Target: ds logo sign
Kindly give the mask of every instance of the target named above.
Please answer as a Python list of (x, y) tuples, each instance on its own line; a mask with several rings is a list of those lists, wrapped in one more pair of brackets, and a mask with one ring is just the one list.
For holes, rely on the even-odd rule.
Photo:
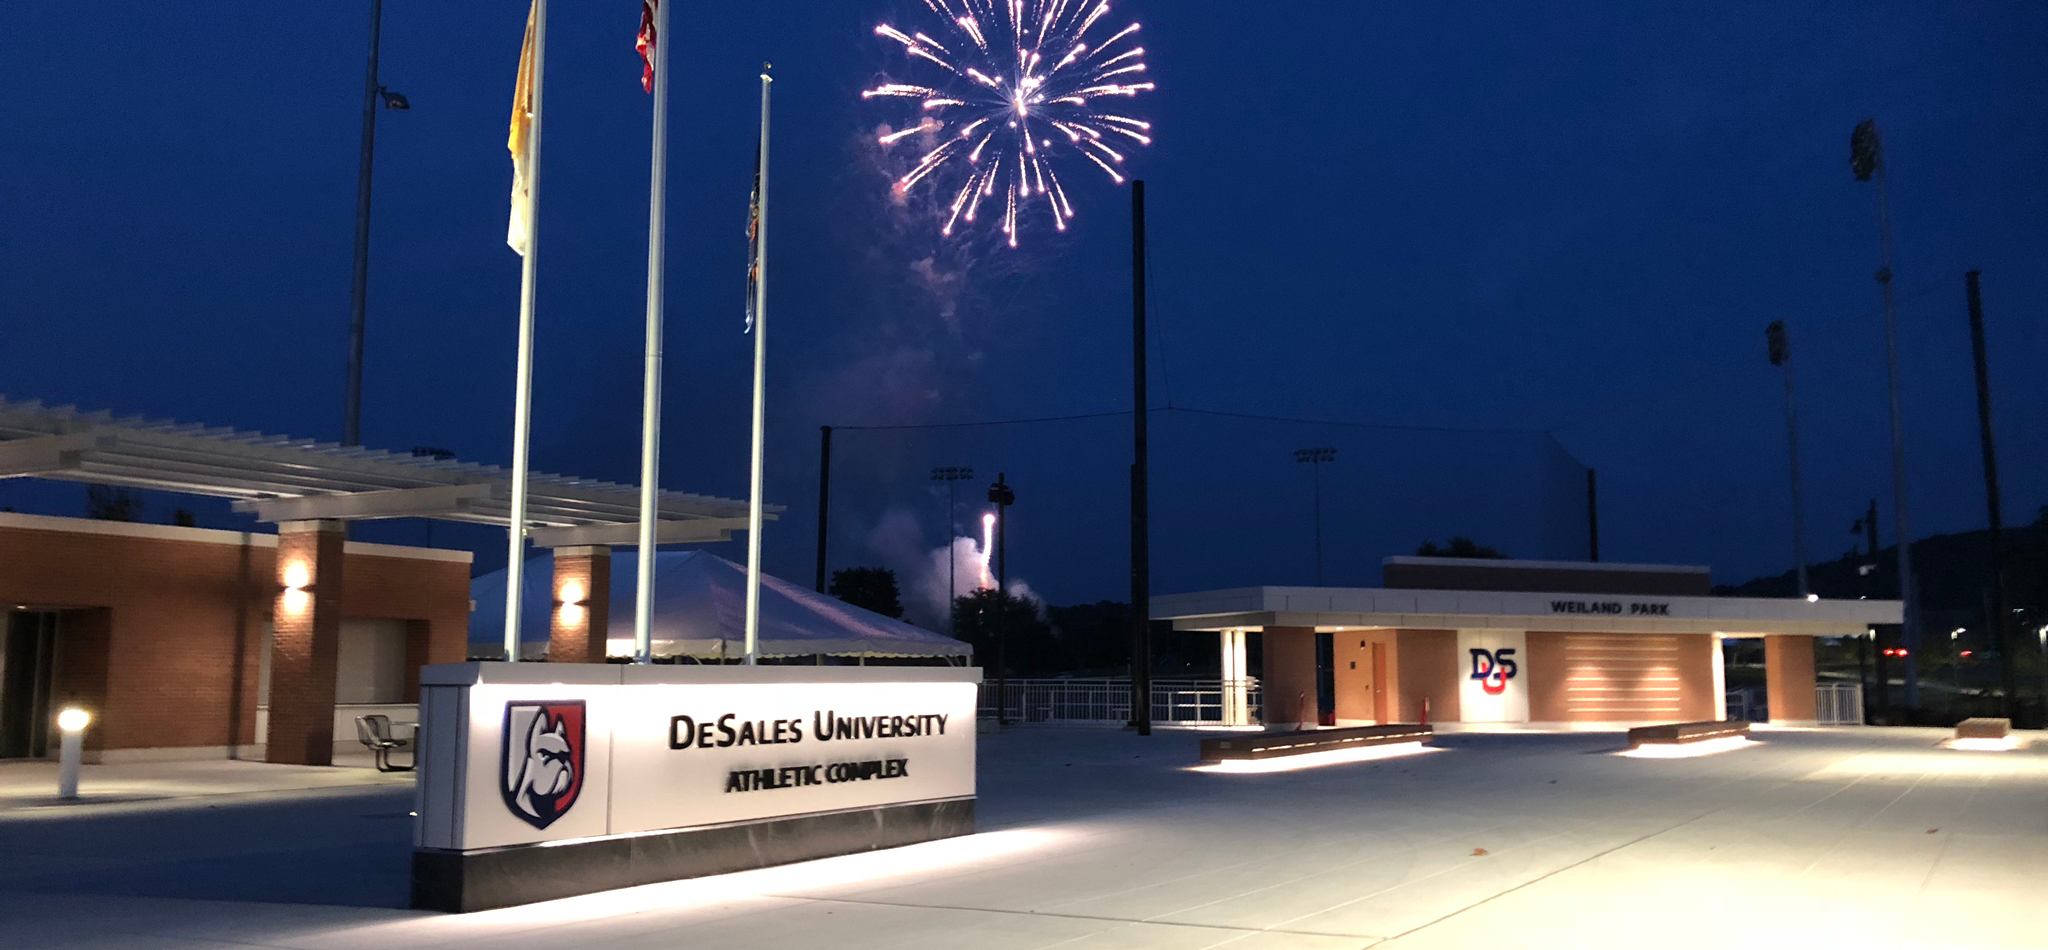
[(1513, 648), (1490, 650), (1479, 648), (1470, 648), (1472, 665), (1470, 679), (1479, 681), (1482, 689), (1487, 695), (1499, 695), (1505, 692), (1507, 681), (1517, 676), (1518, 668), (1512, 657), (1517, 651)]

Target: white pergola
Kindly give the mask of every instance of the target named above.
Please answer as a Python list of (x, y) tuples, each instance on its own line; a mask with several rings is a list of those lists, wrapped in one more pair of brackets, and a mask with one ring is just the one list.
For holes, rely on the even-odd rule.
[[(159, 490), (233, 499), (233, 509), (264, 522), (414, 518), (508, 526), (511, 471), (495, 466), (174, 421), (128, 417), (0, 397), (0, 478), (26, 477)], [(528, 537), (539, 547), (636, 546), (640, 500), (637, 486), (537, 472), (528, 476)], [(725, 541), (748, 526), (747, 501), (663, 490), (659, 496), (657, 544)], [(766, 506), (764, 517), (773, 520), (783, 507)]]

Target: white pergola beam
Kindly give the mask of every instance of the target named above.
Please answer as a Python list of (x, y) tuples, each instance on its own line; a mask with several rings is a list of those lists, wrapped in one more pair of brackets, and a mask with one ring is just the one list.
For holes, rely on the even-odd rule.
[(431, 517), (465, 511), (478, 502), (494, 499), (505, 492), (503, 486), (491, 483), (472, 484), (237, 501), (233, 504), (234, 511), (255, 514), (260, 522), (278, 522), (316, 520), (370, 520), (412, 517)]
[[(548, 548), (594, 545), (632, 547), (638, 545), (638, 524), (629, 523), (529, 529), (528, 537), (537, 547)], [(713, 518), (683, 521), (661, 521), (656, 524), (656, 544), (710, 543), (730, 540), (735, 531), (745, 531), (748, 522), (747, 518)]]
[(89, 432), (5, 441), (0, 443), (0, 477), (18, 477), (74, 469), (80, 466), (86, 452), (114, 448), (115, 440), (112, 436)]

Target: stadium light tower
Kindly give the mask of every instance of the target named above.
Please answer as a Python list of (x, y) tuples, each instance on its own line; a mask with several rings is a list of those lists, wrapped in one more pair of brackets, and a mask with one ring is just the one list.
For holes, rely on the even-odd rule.
[(1875, 276), (1882, 290), (1887, 350), (1890, 428), (1899, 583), (1899, 594), (1903, 608), (1902, 632), (1905, 703), (1910, 709), (1919, 707), (1918, 670), (1920, 638), (1911, 569), (1901, 401), (1899, 352), (1892, 265), (1893, 252), (1886, 185), (1886, 170), (1880, 133), (1873, 119), (1865, 119), (1853, 129), (1851, 144), (1851, 168), (1857, 181), (1875, 181), (1878, 209), (1881, 265)]
[(1788, 333), (1784, 321), (1772, 321), (1766, 328), (1769, 358), (1772, 365), (1781, 367), (1783, 371), (1786, 401), (1792, 498), (1793, 529), (1797, 570), (1798, 592), (1802, 599), (1810, 595), (1801, 480), (1794, 380)]
[(1317, 587), (1323, 585), (1322, 554), (1322, 532), (1320, 494), (1320, 464), (1334, 460), (1337, 449), (1329, 447), (1316, 447), (1295, 450), (1296, 463), (1306, 463), (1312, 466), (1314, 489), (1314, 527), (1315, 579)]
[(969, 467), (933, 467), (931, 471), (931, 481), (946, 483), (949, 501), (947, 529), (947, 555), (949, 563), (949, 584), (947, 600), (947, 628), (950, 635), (954, 630), (954, 603), (957, 596), (957, 559), (954, 552), (955, 540), (957, 536), (957, 482), (973, 478), (973, 469)]

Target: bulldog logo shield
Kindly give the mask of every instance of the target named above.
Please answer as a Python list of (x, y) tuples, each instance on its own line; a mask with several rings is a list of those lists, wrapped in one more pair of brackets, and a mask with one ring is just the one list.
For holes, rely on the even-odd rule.
[(539, 829), (545, 829), (572, 808), (583, 784), (585, 739), (585, 704), (580, 700), (510, 702), (506, 708), (501, 759), (501, 792), (510, 812)]

